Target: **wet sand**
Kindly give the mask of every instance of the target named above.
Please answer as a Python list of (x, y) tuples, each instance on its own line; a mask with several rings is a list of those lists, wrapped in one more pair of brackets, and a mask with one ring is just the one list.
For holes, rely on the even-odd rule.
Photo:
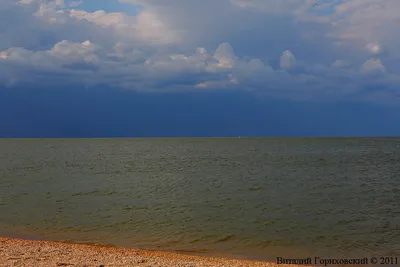
[(46, 241), (28, 240), (9, 238), (0, 238), (0, 266), (68, 266), (81, 267), (85, 266), (89, 267), (134, 266), (152, 267), (181, 266), (224, 266), (228, 267), (243, 266), (264, 266), (273, 267), (277, 266), (284, 267), (294, 267), (297, 265), (286, 265), (269, 262), (252, 261), (194, 256), (168, 252), (142, 250), (127, 248), (107, 246), (67, 243), (51, 241)]

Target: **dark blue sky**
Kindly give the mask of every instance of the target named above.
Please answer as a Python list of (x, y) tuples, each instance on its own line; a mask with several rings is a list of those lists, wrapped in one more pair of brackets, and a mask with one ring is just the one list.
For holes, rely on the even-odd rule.
[(46, 90), (42, 89), (1, 89), (0, 94), (0, 137), (124, 137), (219, 136), (395, 136), (400, 134), (399, 108), (394, 107), (374, 106), (364, 103), (331, 103), (291, 102), (286, 100), (268, 99), (248, 93), (239, 92), (177, 93), (160, 94), (140, 93), (102, 89), (93, 90), (75, 89)]

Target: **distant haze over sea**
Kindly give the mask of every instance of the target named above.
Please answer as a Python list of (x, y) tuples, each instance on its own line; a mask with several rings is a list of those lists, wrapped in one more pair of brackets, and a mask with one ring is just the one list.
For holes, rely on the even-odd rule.
[(63, 138), (74, 137), (194, 137), (279, 136), (283, 137), (300, 136), (400, 136), (400, 105), (379, 105), (358, 101), (332, 102), (315, 99), (308, 101), (285, 100), (266, 96), (234, 91), (224, 92), (194, 92), (161, 94), (139, 93), (128, 91), (109, 90), (98, 88), (87, 90), (80, 88), (70, 88), (44, 89), (27, 88), (23, 89), (0, 89), (0, 137), (59, 137)]

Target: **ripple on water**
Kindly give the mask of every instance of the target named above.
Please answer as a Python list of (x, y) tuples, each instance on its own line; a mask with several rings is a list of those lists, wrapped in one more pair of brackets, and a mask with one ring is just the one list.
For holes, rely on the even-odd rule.
[(400, 222), (400, 207), (398, 175), (400, 168), (399, 140), (349, 139), (245, 139), (240, 140), (214, 139), (116, 140), (40, 140), (27, 143), (19, 141), (0, 141), (0, 166), (4, 166), (0, 175), (0, 198), (1, 229), (24, 229), (45, 237), (120, 243), (126, 245), (146, 244), (150, 247), (168, 249), (223, 251), (236, 252), (245, 254), (260, 250), (260, 255), (270, 252), (311, 251), (316, 254), (329, 250), (343, 253), (370, 252), (385, 255), (392, 253), (400, 254), (400, 237), (398, 233)]
[(81, 192), (70, 195), (74, 197), (77, 196), (106, 196), (119, 195), (123, 195), (123, 194), (114, 190), (113, 191), (103, 190), (92, 190), (94, 191), (86, 192)]
[(229, 235), (227, 235), (215, 241), (214, 243), (220, 243), (225, 242), (234, 238), (236, 236), (233, 234)]

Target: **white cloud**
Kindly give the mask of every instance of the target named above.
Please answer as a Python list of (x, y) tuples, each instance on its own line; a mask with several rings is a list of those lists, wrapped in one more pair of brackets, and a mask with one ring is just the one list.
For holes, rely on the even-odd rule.
[(382, 55), (385, 51), (385, 50), (382, 46), (382, 45), (377, 42), (372, 42), (374, 43), (368, 43), (365, 47), (368, 52), (373, 56), (377, 56)]
[(377, 59), (369, 59), (361, 66), (360, 71), (363, 73), (369, 74), (376, 73), (382, 73), (386, 72), (386, 67), (382, 64), (381, 60)]
[(216, 50), (213, 57), (217, 60), (219, 64), (217, 65), (223, 68), (231, 68), (234, 66), (236, 59), (233, 49), (231, 45), (227, 43), (224, 43), (220, 45), (219, 46)]
[(294, 55), (288, 50), (287, 50), (283, 52), (280, 59), (280, 67), (283, 69), (289, 69), (293, 67), (296, 63), (296, 59)]
[(82, 0), (78, 1), (71, 1), (68, 5), (68, 7), (75, 8), (73, 7), (77, 7), (83, 4), (85, 2)]
[(170, 30), (156, 15), (149, 12), (141, 12), (137, 18), (137, 31), (141, 37), (143, 37), (151, 42), (166, 43), (173, 43), (181, 40), (178, 34)]
[[(90, 12), (79, 9), (79, 3), (50, 0), (3, 0), (0, 4), (0, 17), (11, 24), (0, 24), (0, 81), (4, 84), (35, 83), (39, 86), (58, 82), (71, 81), (87, 85), (105, 85), (142, 90), (186, 90), (206, 88), (228, 88), (262, 90), (299, 94), (299, 90), (305, 90), (308, 94), (323, 95), (326, 88), (339, 94), (361, 91), (364, 86), (379, 78), (380, 85), (394, 86), (399, 83), (400, 71), (395, 67), (400, 56), (398, 46), (400, 42), (395, 25), (400, 16), (395, 10), (400, 8), (398, 0), (356, 0), (338, 1), (286, 0), (222, 0), (218, 1), (154, 0), (122, 0), (137, 5), (138, 15), (132, 16), (119, 12), (109, 12), (101, 10)], [(319, 6), (312, 6), (318, 2)]]

